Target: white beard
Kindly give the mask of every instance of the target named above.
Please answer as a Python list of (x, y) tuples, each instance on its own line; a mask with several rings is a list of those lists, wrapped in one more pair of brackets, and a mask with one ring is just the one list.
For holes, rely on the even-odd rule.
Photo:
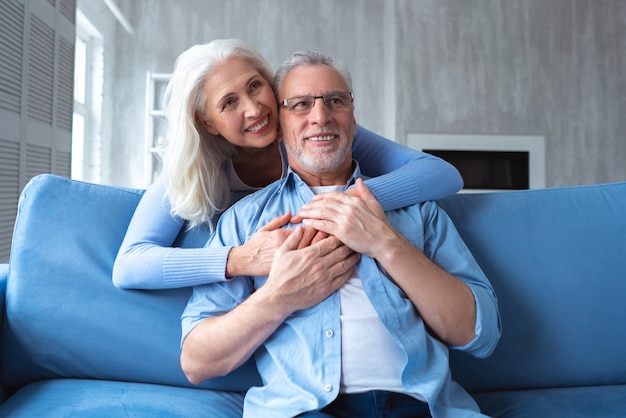
[(345, 136), (341, 135), (335, 142), (338, 142), (339, 147), (331, 150), (338, 145), (334, 143), (326, 147), (316, 147), (314, 151), (307, 151), (305, 148), (306, 140), (299, 141), (297, 147), (291, 147), (286, 144), (286, 147), (290, 149), (292, 155), (295, 156), (301, 166), (309, 171), (318, 172), (327, 172), (339, 167), (346, 160), (347, 156), (351, 151), (352, 141), (346, 140)]

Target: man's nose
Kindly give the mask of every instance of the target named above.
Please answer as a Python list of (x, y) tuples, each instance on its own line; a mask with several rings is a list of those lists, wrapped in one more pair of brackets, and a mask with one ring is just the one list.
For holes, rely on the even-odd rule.
[(321, 97), (314, 98), (314, 102), (310, 112), (309, 117), (311, 121), (323, 125), (329, 121), (331, 112), (329, 108), (326, 105), (324, 101)]

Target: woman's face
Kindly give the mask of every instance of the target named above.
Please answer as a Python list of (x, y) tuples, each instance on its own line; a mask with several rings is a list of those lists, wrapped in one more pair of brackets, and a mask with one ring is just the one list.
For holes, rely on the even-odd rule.
[(269, 145), (276, 139), (278, 127), (278, 114), (276, 100), (270, 85), (257, 69), (245, 59), (233, 57), (218, 65), (207, 77), (202, 91), (206, 100), (205, 113), (197, 116), (209, 133), (222, 135), (229, 142), (240, 147), (263, 148)]

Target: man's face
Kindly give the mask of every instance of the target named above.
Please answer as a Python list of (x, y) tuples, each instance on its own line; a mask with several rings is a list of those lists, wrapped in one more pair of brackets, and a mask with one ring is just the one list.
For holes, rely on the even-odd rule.
[[(355, 134), (356, 126), (352, 102), (345, 94), (349, 89), (342, 77), (336, 70), (324, 65), (303, 65), (287, 73), (280, 87), (280, 120), (283, 133), (283, 138), (287, 151), (291, 168), (310, 185), (329, 185), (344, 183), (352, 172), (352, 141)], [(290, 107), (282, 107), (282, 100), (306, 96), (324, 96), (337, 103), (343, 97), (345, 106), (325, 104), (323, 98), (315, 99), (312, 106), (307, 105), (306, 98), (290, 101)], [(311, 111), (297, 110), (302, 105)]]

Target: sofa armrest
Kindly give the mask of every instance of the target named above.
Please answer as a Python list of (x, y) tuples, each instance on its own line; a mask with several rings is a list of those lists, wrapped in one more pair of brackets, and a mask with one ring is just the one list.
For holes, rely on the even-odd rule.
[[(8, 277), (9, 269), (9, 264), (0, 264), (0, 338), (3, 334), (4, 316), (5, 306), (5, 302), (6, 286)], [(4, 402), (6, 397), (4, 391), (0, 386), (0, 403)], [(2, 355), (1, 345), (0, 348), (0, 359)]]
[(8, 278), (9, 270), (9, 264), (0, 264), (0, 337), (2, 334), (2, 328), (4, 321), (5, 302), (6, 292), (6, 287)]
[(5, 303), (6, 286), (8, 277), (9, 269), (9, 264), (0, 264), (0, 331), (2, 326), (4, 313)]
[(0, 263), (0, 291), (3, 297), (2, 296), (2, 301), (4, 301), (4, 294), (6, 286), (6, 281), (8, 277), (9, 269), (9, 264), (6, 264)]

